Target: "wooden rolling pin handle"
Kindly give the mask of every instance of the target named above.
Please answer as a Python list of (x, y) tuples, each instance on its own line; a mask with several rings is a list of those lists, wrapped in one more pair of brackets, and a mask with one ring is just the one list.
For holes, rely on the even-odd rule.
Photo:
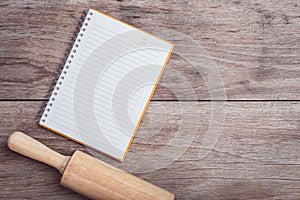
[(23, 155), (39, 161), (49, 165), (57, 169), (63, 174), (64, 171), (70, 159), (70, 156), (65, 156), (58, 153), (49, 148), (36, 140), (32, 138), (21, 132), (16, 131), (11, 134), (8, 139), (8, 147), (12, 150)]

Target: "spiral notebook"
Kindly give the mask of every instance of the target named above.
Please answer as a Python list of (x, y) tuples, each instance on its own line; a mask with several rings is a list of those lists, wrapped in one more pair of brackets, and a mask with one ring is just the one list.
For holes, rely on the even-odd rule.
[(87, 13), (82, 25), (53, 91), (41, 118), (39, 124), (41, 126), (75, 141), (102, 152), (123, 162), (144, 114), (160, 78), (167, 63), (174, 46), (173, 44), (98, 11), (91, 9)]

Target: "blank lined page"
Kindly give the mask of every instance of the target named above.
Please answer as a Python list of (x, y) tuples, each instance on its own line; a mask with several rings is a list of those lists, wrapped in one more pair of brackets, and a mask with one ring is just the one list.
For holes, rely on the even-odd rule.
[(173, 48), (173, 44), (111, 17), (90, 8), (72, 48), (58, 81), (43, 114), (39, 122), (41, 126), (88, 146), (100, 151), (117, 159), (123, 161), (137, 130), (141, 120), (158, 82), (166, 65)]

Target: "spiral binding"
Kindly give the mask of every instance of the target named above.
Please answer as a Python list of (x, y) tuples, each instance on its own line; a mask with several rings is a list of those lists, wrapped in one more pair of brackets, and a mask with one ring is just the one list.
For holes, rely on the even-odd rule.
[(48, 102), (43, 103), (39, 112), (39, 116), (42, 114), (40, 121), (44, 123), (50, 112), (56, 97), (58, 94), (60, 88), (63, 83), (65, 76), (70, 68), (70, 66), (79, 46), (81, 41), (81, 39), (84, 35), (85, 30), (88, 25), (92, 15), (93, 15), (93, 12), (89, 11), (84, 11), (83, 15), (81, 16), (80, 20), (73, 37), (72, 38), (72, 42), (67, 50), (67, 52), (59, 66), (61, 67), (60, 73), (55, 78), (55, 82), (51, 85), (53, 85), (48, 92), (49, 100)]

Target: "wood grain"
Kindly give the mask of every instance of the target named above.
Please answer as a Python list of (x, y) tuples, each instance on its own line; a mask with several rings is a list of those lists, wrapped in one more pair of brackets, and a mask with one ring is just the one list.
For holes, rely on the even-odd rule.
[[(148, 181), (175, 193), (176, 199), (300, 199), (300, 122), (299, 118), (300, 108), (300, 27), (299, 0), (276, 1), (272, 0), (258, 1), (223, 0), (205, 1), (192, 0), (188, 1), (130, 0), (111, 1), (85, 0), (50, 1), (38, 0), (1, 0), (0, 5), (0, 154), (0, 199), (85, 199), (83, 197), (59, 186), (60, 174), (55, 169), (31, 160), (10, 151), (6, 146), (6, 141), (9, 134), (16, 130), (22, 130), (62, 154), (70, 155), (76, 150), (82, 150), (115, 166), (130, 172)], [(63, 58), (71, 45), (82, 11), (90, 8), (94, 8), (174, 42), (176, 46), (148, 110), (124, 163), (119, 163), (38, 126), (40, 106), (47, 100), (49, 92), (58, 75)], [(193, 48), (190, 38), (202, 48)], [(235, 100), (230, 102), (219, 101), (205, 102), (207, 100), (225, 100)], [(203, 58), (192, 65), (193, 58)], [(224, 124), (222, 115), (225, 108), (226, 115)], [(173, 31), (183, 34), (179, 38)], [(171, 100), (190, 100), (175, 102)], [(216, 138), (219, 130), (222, 134)], [(211, 79), (218, 76), (222, 79)], [(226, 96), (221, 95), (224, 90)]]
[[(229, 0), (199, 1), (195, 0), (187, 1), (141, 1), (137, 0), (109, 1), (70, 0), (62, 2), (57, 0), (43, 1), (25, 0), (27, 1), (3, 0), (0, 4), (1, 17), (0, 22), (0, 36), (1, 40), (0, 53), (0, 99), (48, 99), (48, 93), (60, 70), (59, 64), (63, 61), (64, 54), (72, 43), (72, 39), (83, 10), (90, 8), (95, 8), (143, 29), (158, 33), (162, 37), (172, 40), (177, 45), (153, 99), (160, 100), (182, 99), (189, 100), (200, 100), (221, 99), (212, 97), (210, 94), (225, 90), (226, 94), (221, 100), (226, 98), (232, 100), (300, 100), (299, 90), (300, 84), (299, 56), (300, 50), (299, 39), (300, 27), (299, 0), (275, 1), (270, 0), (262, 1), (237, 1)], [(216, 87), (208, 85), (207, 75), (203, 68), (211, 69), (215, 66), (218, 71), (212, 75), (220, 75), (221, 79), (216, 82), (222, 84)], [(193, 39), (204, 50), (199, 53), (199, 49), (193, 50), (183, 38), (167, 35), (173, 31), (177, 31)], [(192, 65), (185, 58), (183, 53), (193, 58), (205, 56), (205, 61), (198, 66)], [(178, 72), (181, 78), (185, 78), (189, 84), (185, 85), (175, 75), (174, 71)], [(160, 33), (161, 28), (170, 29), (164, 33)]]
[[(203, 148), (209, 125), (213, 125), (211, 121), (212, 108), (218, 105), (207, 102), (151, 102), (147, 112), (127, 157), (124, 163), (120, 163), (105, 156), (98, 155), (82, 146), (38, 126), (35, 116), (39, 110), (42, 102), (27, 101), (25, 102), (0, 102), (0, 177), (1, 199), (38, 199), (47, 197), (49, 199), (82, 199), (84, 198), (59, 186), (60, 175), (58, 171), (45, 165), (19, 155), (9, 150), (6, 146), (6, 141), (9, 134), (15, 130), (22, 130), (62, 154), (69, 155), (75, 150), (80, 149), (115, 166), (128, 171), (139, 169), (142, 173), (133, 173), (148, 181), (175, 193), (176, 199), (298, 199), (300, 194), (300, 154), (300, 122), (299, 118), (300, 102), (227, 102), (225, 125), (218, 121), (214, 124), (214, 129), (224, 128), (213, 149), (203, 158), (199, 159)], [(142, 168), (149, 168), (148, 163), (137, 162), (136, 155), (142, 155), (146, 152), (155, 152), (163, 147), (170, 147), (173, 151), (166, 155), (159, 155), (163, 152), (157, 152), (155, 156), (148, 155), (145, 160), (149, 160), (153, 167), (161, 166), (157, 169), (143, 172)], [(187, 112), (192, 109), (201, 116), (196, 123), (193, 119), (196, 114)], [(176, 135), (181, 127), (187, 135), (182, 138)], [(181, 151), (188, 140), (193, 141), (184, 152)], [(185, 114), (191, 122), (187, 124), (182, 123)], [(189, 132), (195, 125), (198, 129), (195, 135)], [(178, 142), (167, 144), (172, 138), (177, 138)], [(171, 164), (159, 166), (170, 158)], [(178, 159), (173, 159), (175, 155), (180, 155)]]
[(49, 148), (45, 145), (36, 140), (24, 133), (19, 131), (14, 131), (9, 137), (7, 141), (7, 145), (9, 149), (20, 154), (32, 159), (39, 161), (55, 168), (61, 173), (63, 174), (68, 164), (71, 157), (72, 156), (66, 156), (62, 155), (55, 151)]
[(55, 151), (24, 133), (19, 131), (14, 131), (9, 137), (7, 141), (7, 145), (9, 149), (31, 159), (39, 161), (55, 168), (62, 174), (60, 184), (65, 187), (86, 197), (97, 200), (130, 200), (135, 199), (154, 200), (152, 199), (161, 200), (174, 200), (174, 194), (143, 180), (124, 171), (114, 167), (81, 151), (76, 151), (70, 156), (65, 156)]
[(174, 200), (174, 194), (141, 179), (126, 172), (101, 161), (80, 151), (75, 151), (70, 160), (63, 174), (61, 181), (61, 185), (87, 197), (97, 200), (130, 200), (134, 199), (155, 200)]

